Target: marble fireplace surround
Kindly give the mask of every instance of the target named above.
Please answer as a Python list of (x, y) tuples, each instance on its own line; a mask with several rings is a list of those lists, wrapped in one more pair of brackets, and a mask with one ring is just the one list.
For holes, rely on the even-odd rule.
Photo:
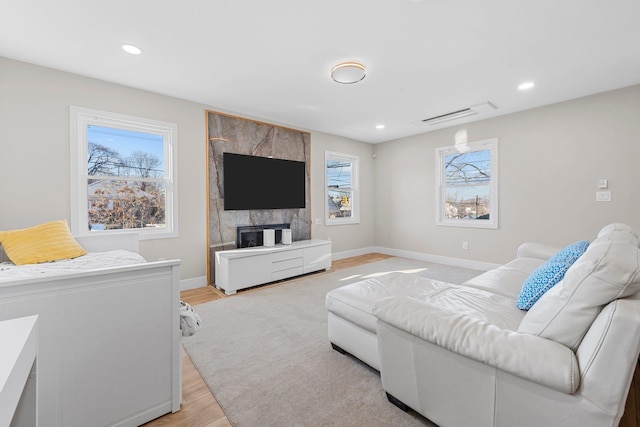
[[(310, 184), (310, 133), (212, 111), (207, 111), (208, 198), (209, 274), (209, 284), (214, 279), (214, 251), (237, 248), (237, 226), (264, 226), (270, 224), (290, 224), (292, 235), (292, 241), (311, 239)], [(295, 209), (224, 210), (223, 152), (301, 161), (306, 163), (305, 178), (305, 208)], [(248, 175), (246, 179), (259, 179), (259, 176)]]

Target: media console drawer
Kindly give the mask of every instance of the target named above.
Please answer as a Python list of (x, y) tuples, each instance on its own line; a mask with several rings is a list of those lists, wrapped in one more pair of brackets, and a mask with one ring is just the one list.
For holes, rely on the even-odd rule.
[(299, 266), (272, 272), (270, 281), (276, 281), (293, 277), (304, 274), (302, 266)]
[(315, 240), (295, 241), (290, 245), (278, 245), (271, 247), (257, 247), (227, 250), (215, 252), (215, 287), (224, 290), (227, 295), (235, 294), (239, 290), (320, 270), (331, 268), (331, 242), (327, 240)]
[(285, 270), (293, 268), (302, 268), (304, 264), (304, 258), (301, 252), (298, 257), (280, 260), (276, 260), (271, 263), (272, 267), (271, 271), (274, 272)]

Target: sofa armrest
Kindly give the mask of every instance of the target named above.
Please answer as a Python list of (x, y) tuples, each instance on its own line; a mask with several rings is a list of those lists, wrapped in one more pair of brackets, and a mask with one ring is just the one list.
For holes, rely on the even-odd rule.
[(581, 379), (576, 357), (572, 350), (558, 343), (532, 335), (519, 333), (495, 325), (468, 315), (465, 310), (453, 310), (408, 297), (400, 296), (378, 301), (374, 308), (374, 315), (381, 321), (391, 325), (421, 339), (439, 346), (453, 352), (533, 382), (570, 394), (577, 390)]
[(609, 413), (621, 415), (624, 411), (625, 397), (637, 365), (640, 348), (640, 293), (629, 297), (615, 300), (604, 307), (587, 332), (576, 352), (581, 369), (581, 394)]
[(516, 253), (517, 257), (525, 257), (536, 258), (540, 259), (547, 260), (562, 249), (554, 246), (547, 245), (536, 243), (532, 243), (528, 242), (520, 245)]

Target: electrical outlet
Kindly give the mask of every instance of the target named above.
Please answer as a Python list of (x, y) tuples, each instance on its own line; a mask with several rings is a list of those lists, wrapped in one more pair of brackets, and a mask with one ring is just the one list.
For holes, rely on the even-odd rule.
[(611, 200), (611, 191), (599, 191), (597, 192), (596, 193), (596, 201), (599, 202), (610, 202)]
[(462, 244), (462, 248), (463, 250), (467, 250), (469, 249), (469, 245), (467, 241), (463, 241)]

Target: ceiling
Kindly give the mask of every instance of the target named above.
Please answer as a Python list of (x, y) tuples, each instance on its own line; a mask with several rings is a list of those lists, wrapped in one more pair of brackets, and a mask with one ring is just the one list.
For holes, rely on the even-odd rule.
[[(0, 0), (0, 56), (11, 58), (205, 104), (212, 109), (304, 129), (329, 133), (373, 144), (480, 119), (501, 115), (640, 83), (640, 0), (487, 0), (304, 0), (114, 0), (97, 2), (84, 0)], [(329, 69), (343, 61), (357, 61), (367, 66), (367, 77), (357, 84), (346, 85), (332, 82)], [(437, 125), (424, 124), (420, 120), (488, 102), (498, 107), (495, 111)], [(137, 57), (121, 51), (122, 43), (132, 43), (144, 51)], [(535, 88), (519, 92), (518, 84), (534, 80)]]

